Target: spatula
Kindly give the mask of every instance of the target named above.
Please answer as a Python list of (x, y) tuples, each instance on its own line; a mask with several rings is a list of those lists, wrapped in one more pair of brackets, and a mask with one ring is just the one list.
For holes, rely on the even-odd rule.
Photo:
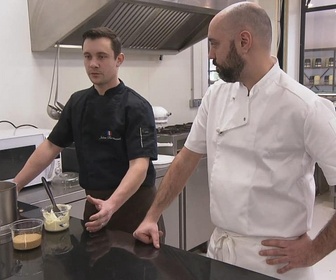
[(62, 215), (61, 211), (57, 206), (52, 193), (50, 188), (49, 187), (48, 183), (44, 177), (41, 177), (42, 182), (45, 189), (52, 203), (53, 207), (53, 209), (52, 209), (56, 216), (56, 217), (60, 217), (58, 216)]

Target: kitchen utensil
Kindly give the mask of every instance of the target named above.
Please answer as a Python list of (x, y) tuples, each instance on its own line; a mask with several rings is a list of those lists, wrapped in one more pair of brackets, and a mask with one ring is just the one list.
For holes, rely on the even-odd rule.
[(1, 245), (0, 254), (0, 279), (4, 279), (8, 278), (13, 275), (13, 270), (14, 272), (17, 266), (16, 263), (12, 260), (13, 256), (13, 252), (12, 245), (10, 242), (5, 243), (7, 244), (3, 244)]
[[(59, 71), (59, 60), (60, 48), (58, 43), (57, 45), (57, 49), (54, 64), (52, 79), (51, 87), (47, 108), (47, 114), (53, 119), (58, 120), (64, 107), (64, 105), (59, 102), (58, 99), (58, 87), (59, 81), (58, 83)], [(53, 90), (55, 77), (55, 71), (56, 73), (56, 83), (54, 96), (53, 103), (51, 103), (53, 94)]]
[(56, 216), (57, 217), (61, 215), (62, 215), (62, 211), (57, 207), (59, 206), (57, 206), (52, 193), (50, 188), (49, 187), (48, 183), (44, 177), (41, 177), (42, 182), (51, 201), (53, 206), (52, 210), (53, 210)]
[(0, 245), (11, 241), (11, 233), (9, 227), (9, 225), (17, 219), (17, 193), (16, 184), (11, 182), (5, 181), (0, 181), (0, 218), (1, 222), (0, 227)]
[(60, 118), (61, 112), (60, 110), (49, 104), (48, 103), (47, 109), (47, 113), (52, 119), (57, 120)]
[(79, 180), (78, 173), (76, 172), (64, 172), (57, 174), (51, 181), (51, 186), (56, 187), (68, 188), (77, 187), (79, 186)]
[(44, 227), (46, 231), (55, 232), (62, 231), (68, 228), (69, 226), (70, 215), (71, 205), (65, 204), (58, 204), (58, 207), (61, 211), (59, 216), (55, 216), (57, 214), (52, 211), (54, 206), (52, 205), (47, 206), (42, 208), (41, 211), (43, 215), (44, 221)]
[(17, 193), (16, 184), (11, 182), (5, 181), (0, 181), (0, 203), (1, 207), (0, 216), (0, 220), (2, 221), (2, 225), (4, 225), (9, 224), (17, 219)]
[(42, 231), (43, 221), (40, 219), (32, 218), (30, 219), (24, 219), (13, 222), (10, 226), (12, 236), (12, 240), (14, 249), (21, 250), (28, 250), (33, 249), (41, 245), (42, 237)]

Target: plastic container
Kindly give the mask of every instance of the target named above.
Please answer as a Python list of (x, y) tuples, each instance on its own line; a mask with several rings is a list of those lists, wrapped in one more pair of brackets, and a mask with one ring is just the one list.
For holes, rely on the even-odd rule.
[(71, 205), (65, 204), (57, 204), (58, 208), (62, 211), (55, 214), (53, 210), (53, 206), (51, 205), (45, 207), (41, 209), (43, 215), (44, 221), (44, 227), (46, 231), (55, 232), (57, 232), (65, 230), (69, 228), (70, 215)]
[(32, 219), (25, 219), (16, 221), (11, 224), (10, 227), (12, 238), (13, 245), (14, 249), (21, 250), (28, 250), (36, 248), (40, 246), (42, 239), (42, 235), (43, 221), (40, 219), (30, 218)]
[(74, 172), (64, 172), (57, 175), (52, 179), (51, 183), (52, 187), (58, 188), (56, 187), (61, 187), (65, 189), (79, 186), (79, 180), (78, 173)]

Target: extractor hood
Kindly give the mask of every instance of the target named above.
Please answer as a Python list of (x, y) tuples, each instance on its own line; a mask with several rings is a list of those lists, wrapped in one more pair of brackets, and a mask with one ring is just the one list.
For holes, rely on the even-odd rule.
[(135, 51), (143, 51), (160, 54), (175, 54), (206, 38), (209, 23), (215, 14), (220, 10), (231, 4), (243, 1), (217, 0), (99, 0), (27, 0), (30, 26), (31, 46), (32, 51), (45, 51), (53, 48), (55, 44), (81, 46), (83, 32), (93, 27), (106, 26), (117, 32), (123, 42), (123, 49)]

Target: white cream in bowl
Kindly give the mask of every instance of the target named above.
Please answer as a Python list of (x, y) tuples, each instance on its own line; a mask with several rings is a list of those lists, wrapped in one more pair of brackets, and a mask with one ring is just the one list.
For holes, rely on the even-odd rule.
[(46, 231), (56, 232), (58, 231), (62, 231), (68, 228), (69, 226), (70, 215), (71, 205), (65, 204), (57, 204), (58, 207), (61, 211), (62, 212), (54, 213), (52, 204), (41, 209), (44, 219), (44, 227)]

